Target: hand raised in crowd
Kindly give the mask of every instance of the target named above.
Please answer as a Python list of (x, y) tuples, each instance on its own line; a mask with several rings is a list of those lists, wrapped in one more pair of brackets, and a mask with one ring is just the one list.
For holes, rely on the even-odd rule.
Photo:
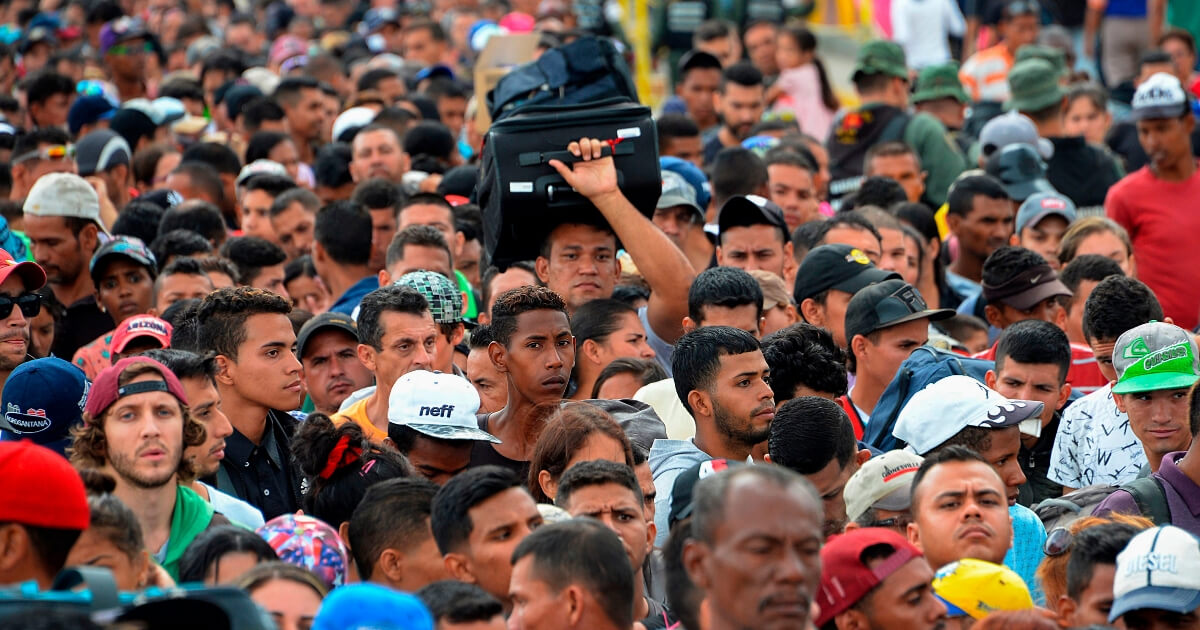
[(603, 156), (602, 152), (606, 142), (593, 138), (583, 138), (576, 142), (570, 143), (567, 148), (568, 152), (581, 159), (570, 167), (558, 160), (550, 160), (549, 164), (563, 177), (566, 182), (582, 195), (593, 200), (607, 194), (618, 192), (616, 169), (611, 155)]

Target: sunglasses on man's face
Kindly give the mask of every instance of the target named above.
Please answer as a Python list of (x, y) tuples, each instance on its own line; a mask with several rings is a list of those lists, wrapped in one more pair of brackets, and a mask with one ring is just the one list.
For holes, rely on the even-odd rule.
[(122, 56), (146, 53), (150, 53), (154, 51), (154, 45), (150, 42), (144, 42), (140, 44), (117, 44), (110, 47), (107, 52), (115, 55)]
[(19, 307), (23, 316), (27, 318), (31, 318), (35, 317), (40, 313), (42, 305), (41, 298), (37, 294), (31, 293), (25, 293), (16, 297), (12, 297), (5, 295), (0, 295), (0, 319), (6, 319), (11, 315), (14, 305)]
[(54, 146), (43, 147), (20, 156), (12, 160), (13, 165), (32, 160), (50, 160), (54, 161), (71, 158), (75, 157), (75, 147), (72, 145), (52, 145)]

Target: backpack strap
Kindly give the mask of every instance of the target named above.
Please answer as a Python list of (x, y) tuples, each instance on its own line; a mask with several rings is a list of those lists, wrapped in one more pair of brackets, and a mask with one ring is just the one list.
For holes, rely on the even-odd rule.
[(848, 395), (844, 395), (837, 398), (836, 401), (843, 409), (851, 423), (857, 440), (862, 440), (864, 431), (861, 419), (852, 401), (848, 397)]
[(908, 124), (912, 117), (905, 112), (901, 112), (889, 121), (880, 135), (878, 142), (881, 143), (887, 142), (902, 141)]
[(1166, 525), (1171, 523), (1170, 510), (1162, 483), (1158, 478), (1152, 476), (1139, 478), (1121, 487), (1133, 497), (1142, 515), (1152, 520), (1155, 525)]

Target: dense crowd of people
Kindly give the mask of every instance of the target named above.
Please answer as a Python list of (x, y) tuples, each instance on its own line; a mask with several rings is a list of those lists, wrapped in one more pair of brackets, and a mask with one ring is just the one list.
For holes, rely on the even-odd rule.
[[(510, 66), (596, 37), (635, 60), (618, 3), (590, 0), (440, 0), (431, 4), (341, 0), (0, 0), (0, 625), (7, 628), (173, 628), (606, 630), (1200, 628), (1200, 348), (1200, 268), (1186, 235), (1200, 233), (1198, 4), (1190, 0), (875, 0), (877, 38), (858, 43), (849, 77), (833, 76), (828, 2), (665, 0), (651, 9), (652, 52), (673, 90), (652, 114), (662, 186), (656, 204), (641, 203), (615, 147), (631, 130), (560, 135), (545, 168), (579, 197), (567, 210), (530, 210), (544, 225), (503, 225), (480, 199), (499, 49)], [(531, 259), (494, 264), (495, 234), (546, 233)]]

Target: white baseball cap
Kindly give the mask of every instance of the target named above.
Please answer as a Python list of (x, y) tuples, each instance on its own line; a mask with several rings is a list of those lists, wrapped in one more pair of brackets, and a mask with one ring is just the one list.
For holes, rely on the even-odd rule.
[(1040, 415), (1045, 407), (1041, 402), (1009, 399), (975, 379), (965, 375), (951, 375), (929, 385), (914, 395), (900, 412), (893, 433), (896, 438), (905, 441), (918, 455), (924, 455), (953, 437), (966, 427), (979, 427), (997, 429), (1019, 425), (1023, 434), (1040, 435)]
[(474, 386), (464, 378), (451, 374), (418, 370), (407, 373), (399, 378), (392, 388), (389, 396), (388, 417), (389, 424), (405, 426), (431, 437), (446, 440), (476, 440), (500, 443), (499, 439), (479, 428), (476, 417), (480, 404), (480, 398)]
[(24, 202), (23, 213), (27, 215), (73, 217), (93, 221), (105, 235), (109, 233), (100, 219), (100, 199), (90, 184), (80, 176), (70, 173), (48, 173), (38, 178), (30, 190)]
[(1183, 614), (1192, 612), (1200, 608), (1200, 547), (1200, 541), (1186, 530), (1170, 525), (1145, 530), (1134, 536), (1117, 558), (1113, 589), (1114, 599), (1109, 618), (1110, 624), (1130, 611), (1145, 609), (1157, 609)]
[(1189, 111), (1188, 97), (1177, 77), (1166, 73), (1160, 72), (1152, 75), (1138, 87), (1132, 100), (1130, 114), (1133, 120), (1178, 118)]
[(923, 461), (921, 456), (902, 450), (893, 450), (871, 458), (860, 467), (848, 480), (843, 490), (847, 517), (851, 521), (856, 520), (870, 508), (900, 512), (911, 508), (911, 485)]

